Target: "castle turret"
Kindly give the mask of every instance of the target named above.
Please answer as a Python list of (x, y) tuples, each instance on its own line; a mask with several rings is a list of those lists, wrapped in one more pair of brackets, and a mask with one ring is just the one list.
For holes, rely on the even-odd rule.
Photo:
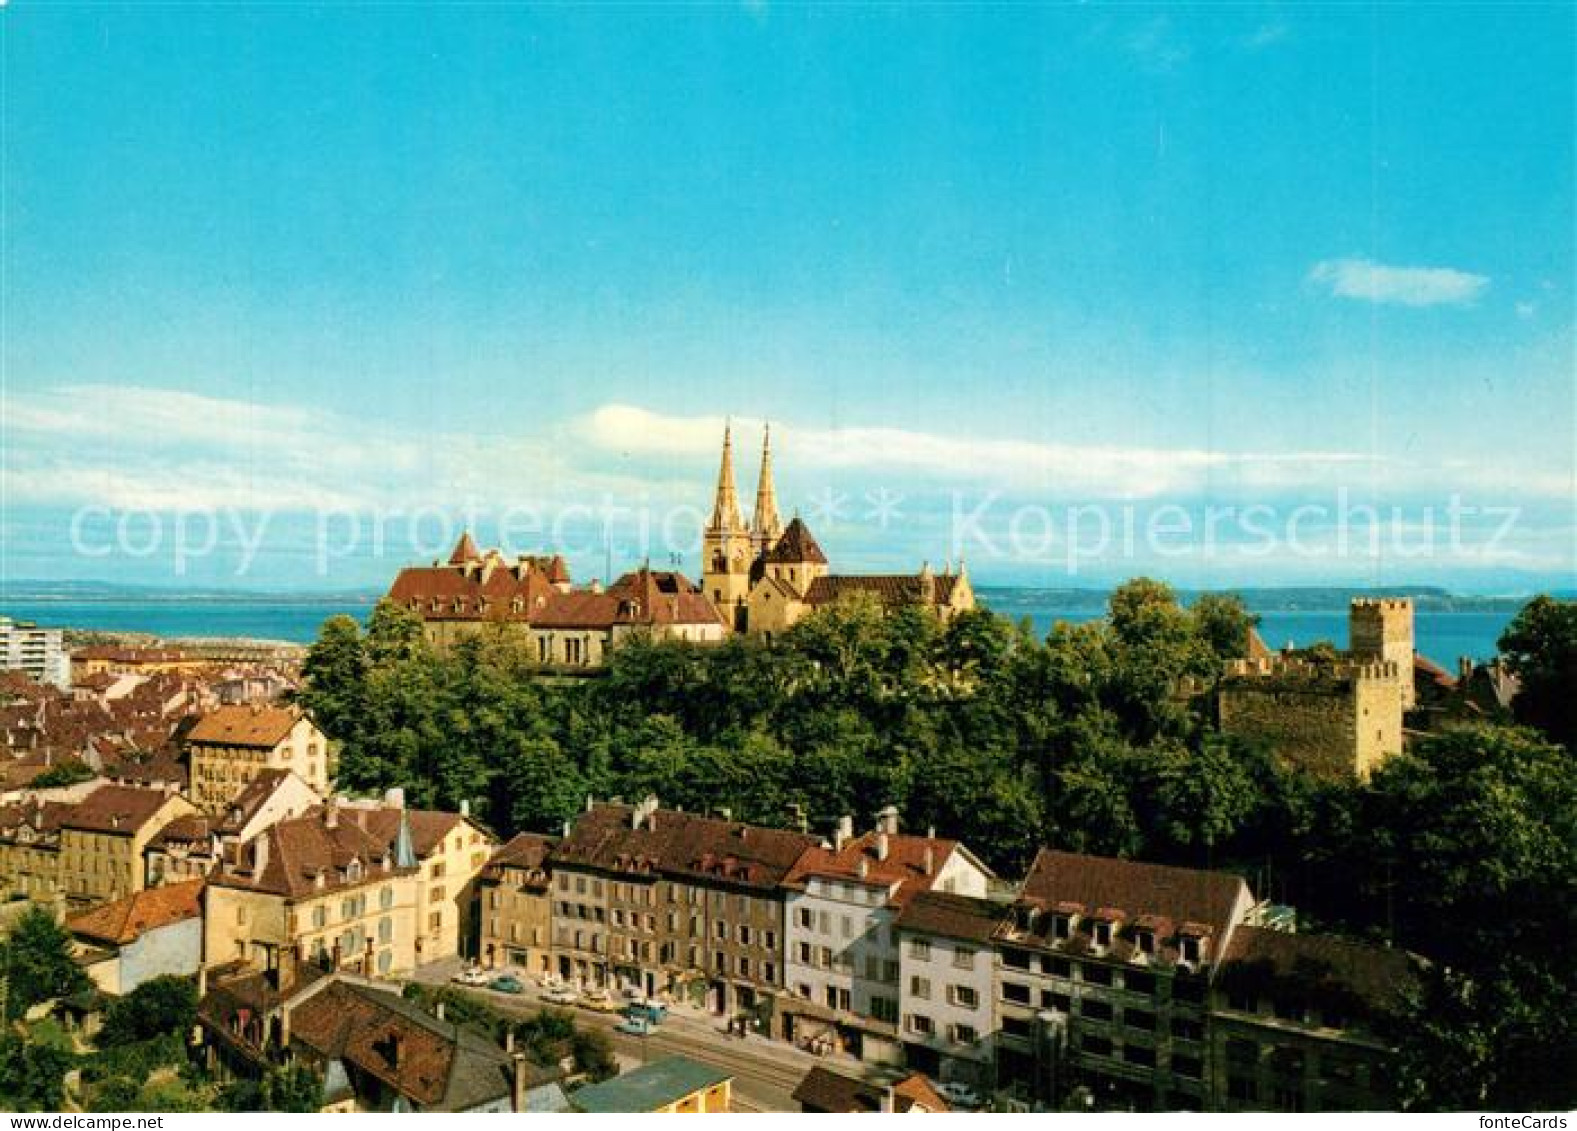
[(1351, 601), (1349, 616), (1349, 653), (1357, 661), (1394, 663), (1398, 672), (1403, 709), (1411, 710), (1415, 703), (1415, 688), (1413, 680), (1414, 654), (1414, 608), (1411, 598), (1362, 598)]
[(735, 630), (743, 630), (750, 580), (750, 568), (755, 556), (751, 534), (744, 524), (739, 511), (732, 456), (731, 427), (726, 426), (713, 512), (703, 535), (703, 592)]

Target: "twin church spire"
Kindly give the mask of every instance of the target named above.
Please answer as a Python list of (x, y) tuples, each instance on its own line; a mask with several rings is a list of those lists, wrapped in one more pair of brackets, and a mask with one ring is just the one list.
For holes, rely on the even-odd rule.
[(733, 463), (731, 424), (726, 425), (715, 500), (709, 530), (718, 533), (748, 533), (759, 546), (769, 545), (781, 535), (783, 528), (777, 502), (771, 462), (770, 425), (765, 428), (759, 476), (754, 507), (748, 530), (744, 525), (739, 507)]

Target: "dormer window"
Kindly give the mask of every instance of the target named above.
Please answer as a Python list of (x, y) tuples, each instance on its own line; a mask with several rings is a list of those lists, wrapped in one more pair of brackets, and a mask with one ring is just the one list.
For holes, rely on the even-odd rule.
[(353, 882), (358, 881), (362, 878), (363, 869), (359, 860), (353, 860), (347, 865), (346, 874), (348, 880)]
[(1148, 928), (1138, 928), (1135, 933), (1135, 940), (1138, 951), (1142, 954), (1151, 956), (1155, 954), (1156, 947), (1155, 932)]
[(1071, 937), (1072, 929), (1072, 916), (1060, 913), (1053, 916), (1053, 937), (1058, 940), (1066, 940)]
[(1102, 947), (1110, 947), (1112, 935), (1112, 923), (1103, 920), (1095, 922), (1093, 936), (1096, 945)]
[(1179, 940), (1179, 952), (1183, 961), (1196, 964), (1201, 960), (1202, 948), (1202, 941), (1197, 935), (1182, 935)]

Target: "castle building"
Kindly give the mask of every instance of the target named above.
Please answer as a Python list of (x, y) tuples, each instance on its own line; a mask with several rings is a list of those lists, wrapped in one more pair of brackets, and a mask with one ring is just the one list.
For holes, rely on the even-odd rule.
[(1410, 599), (1354, 599), (1349, 612), (1350, 647), (1347, 653), (1327, 658), (1285, 652), (1254, 655), (1231, 664), (1218, 690), (1219, 725), (1223, 733), (1267, 743), (1280, 758), (1314, 773), (1333, 778), (1367, 778), (1377, 765), (1403, 749), (1403, 715), (1415, 705), (1413, 607)]
[(448, 645), (491, 626), (530, 626), (554, 597), (571, 591), (571, 577), (562, 555), (520, 556), (511, 564), (497, 548), (482, 553), (468, 532), (463, 532), (445, 564), (434, 561), (430, 566), (402, 568), (390, 589), (387, 599), (416, 613), (422, 621), (427, 639), (435, 646)]
[(703, 592), (734, 631), (771, 636), (784, 631), (815, 610), (863, 595), (887, 608), (918, 604), (945, 619), (975, 607), (974, 593), (963, 565), (936, 574), (927, 563), (914, 575), (843, 575), (830, 572), (829, 560), (806, 524), (797, 515), (784, 527), (776, 498), (769, 433), (765, 435), (754, 509), (747, 525), (741, 514), (735, 480), (731, 427), (726, 427), (713, 508), (703, 534)]

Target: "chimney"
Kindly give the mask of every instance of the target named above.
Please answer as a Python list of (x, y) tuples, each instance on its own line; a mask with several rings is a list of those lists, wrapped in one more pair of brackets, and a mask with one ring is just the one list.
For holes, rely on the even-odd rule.
[(329, 829), (334, 829), (338, 828), (339, 806), (338, 797), (330, 797), (325, 800), (323, 812), (323, 825)]
[(446, 1012), (446, 1003), (441, 997), (436, 1001), (435, 1012), (436, 1018), (440, 1021), (444, 1021)]
[(1467, 656), (1461, 656), (1458, 661), (1459, 680), (1465, 682), (1471, 679), (1474, 667), (1472, 658)]
[(461, 799), (459, 807), (459, 813), (462, 818), (469, 818), (471, 814), (470, 799)]
[(724, 821), (732, 821), (732, 809), (729, 807), (723, 807), (720, 811), (721, 816)]
[(405, 808), (405, 792), (403, 788), (396, 786), (385, 790), (384, 803), (386, 807), (401, 809)]
[(851, 816), (844, 816), (839, 818), (834, 837), (834, 851), (840, 851), (853, 837), (853, 821)]
[(527, 1104), (527, 1073), (526, 1068), (527, 1060), (524, 1053), (515, 1052), (511, 1054), (512, 1078), (512, 1108), (517, 1113), (525, 1112)]
[[(505, 1041), (505, 1052), (512, 1054), (515, 1052), (516, 1039), (515, 1027), (511, 1024), (506, 1028)], [(440, 1001), (440, 1009), (443, 1003)]]
[(934, 849), (932, 845), (927, 844), (924, 850), (923, 871), (925, 875), (929, 876), (933, 874), (935, 865), (934, 858)]
[(877, 831), (896, 836), (899, 830), (899, 811), (894, 805), (887, 805), (877, 815)]
[(877, 834), (875, 844), (876, 852), (876, 856), (879, 861), (887, 861), (890, 851), (888, 835), (887, 831), (882, 831)]
[(858, 861), (857, 866), (857, 873), (860, 879), (864, 879), (868, 877), (869, 871), (869, 860), (862, 855)]

